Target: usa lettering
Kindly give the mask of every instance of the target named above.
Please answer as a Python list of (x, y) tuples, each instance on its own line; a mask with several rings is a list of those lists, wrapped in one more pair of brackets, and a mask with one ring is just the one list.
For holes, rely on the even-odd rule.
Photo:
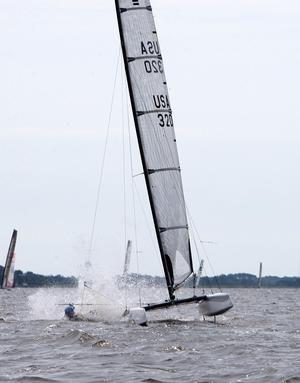
[(156, 55), (160, 54), (159, 46), (158, 41), (148, 41), (144, 43), (142, 40), (141, 45), (141, 54), (144, 55)]
[(155, 107), (158, 109), (170, 109), (170, 105), (169, 103), (168, 96), (166, 95), (153, 95), (153, 99)]

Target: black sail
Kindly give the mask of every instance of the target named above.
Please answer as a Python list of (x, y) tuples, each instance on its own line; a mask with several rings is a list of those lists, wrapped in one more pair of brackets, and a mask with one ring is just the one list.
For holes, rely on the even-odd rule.
[(187, 219), (178, 154), (173, 123), (172, 113), (161, 53), (151, 7), (149, 0), (115, 0), (121, 41), (126, 72), (133, 113), (146, 184), (168, 289), (171, 299), (174, 299), (173, 291), (190, 276), (193, 271)]

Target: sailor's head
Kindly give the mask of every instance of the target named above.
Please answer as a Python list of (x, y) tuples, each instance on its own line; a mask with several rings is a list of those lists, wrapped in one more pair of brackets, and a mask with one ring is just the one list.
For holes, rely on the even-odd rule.
[(65, 308), (65, 310), (64, 311), (66, 316), (69, 318), (70, 318), (74, 317), (75, 313), (75, 309), (74, 305), (70, 304)]

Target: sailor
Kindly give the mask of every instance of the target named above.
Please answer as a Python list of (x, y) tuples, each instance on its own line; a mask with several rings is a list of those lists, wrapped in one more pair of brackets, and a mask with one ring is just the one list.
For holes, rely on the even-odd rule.
[(75, 313), (75, 306), (71, 304), (70, 304), (65, 308), (64, 313), (65, 311), (65, 316), (70, 320), (77, 320), (78, 317), (77, 316)]

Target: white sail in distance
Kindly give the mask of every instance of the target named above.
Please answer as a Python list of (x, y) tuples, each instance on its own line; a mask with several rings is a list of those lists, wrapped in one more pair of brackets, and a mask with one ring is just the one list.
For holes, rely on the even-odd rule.
[(128, 240), (126, 249), (125, 260), (124, 264), (123, 275), (127, 275), (128, 273), (130, 261), (132, 249), (132, 241), (130, 240)]

